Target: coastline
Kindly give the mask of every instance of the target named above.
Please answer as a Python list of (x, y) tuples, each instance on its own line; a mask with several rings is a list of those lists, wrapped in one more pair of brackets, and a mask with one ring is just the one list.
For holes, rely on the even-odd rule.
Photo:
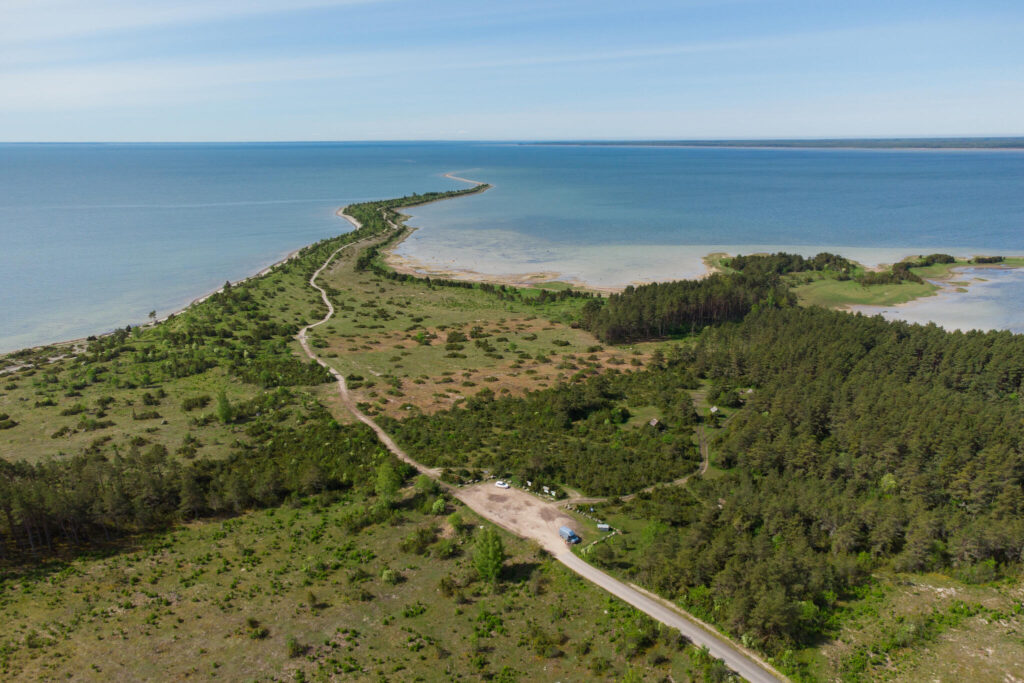
[[(58, 349), (72, 346), (72, 353), (82, 352), (78, 347), (85, 344), (89, 337), (101, 337), (111, 334), (114, 330), (104, 332), (77, 338), (24, 347), (0, 353), (0, 359), (5, 358), (14, 353), (25, 351), (36, 351), (52, 347)], [(132, 327), (150, 327), (168, 320), (184, 312), (193, 306), (203, 302), (215, 294), (222, 292), (225, 287), (221, 286), (214, 290), (192, 300), (162, 317), (137, 325)], [(227, 281), (233, 286), (265, 276), (279, 266), (291, 261), (302, 251), (311, 245), (305, 245), (290, 252), (283, 257), (253, 274), (234, 281)], [(345, 220), (352, 225), (354, 230), (362, 227), (358, 220), (344, 212), (347, 206), (338, 208), (334, 215)], [(0, 375), (16, 370), (17, 368), (0, 368)], [(60, 358), (50, 358), (51, 362)]]
[[(393, 242), (380, 251), (385, 264), (398, 273), (421, 277), (430, 277), (524, 287), (528, 287), (557, 282), (564, 283), (577, 288), (607, 293), (619, 292), (622, 288), (595, 286), (581, 281), (562, 279), (560, 273), (553, 271), (530, 271), (519, 273), (496, 274), (484, 273), (465, 268), (435, 268), (413, 258), (394, 253), (396, 249), (419, 228), (415, 226), (406, 225), (406, 221), (415, 217), (402, 211), (396, 211), (402, 218), (403, 230)], [(486, 182), (457, 175), (458, 171), (453, 171), (442, 174), (446, 178), (467, 183), (475, 187), (487, 186), (492, 190), (495, 186)], [(403, 209), (411, 208), (432, 202), (406, 205)]]
[[(637, 286), (658, 281), (654, 279), (633, 281), (620, 285), (602, 285), (579, 278), (565, 277), (561, 271), (547, 270), (523, 271), (515, 273), (486, 273), (463, 267), (436, 267), (413, 257), (396, 253), (396, 250), (420, 227), (404, 224), (408, 220), (415, 217), (399, 210), (403, 220), (404, 231), (394, 241), (381, 251), (384, 263), (398, 273), (421, 277), (431, 277), (523, 287), (535, 287), (546, 284), (564, 284), (574, 288), (606, 294), (621, 292), (627, 286)], [(459, 171), (443, 173), (444, 177), (477, 186), (488, 185), (492, 190), (496, 185), (458, 175)], [(699, 280), (719, 270), (706, 260), (714, 254), (705, 257), (705, 271), (696, 276)], [(402, 207), (407, 209), (423, 204), (415, 204)]]
[[(943, 250), (918, 247), (877, 248), (822, 246), (732, 245), (643, 245), (573, 248), (571, 259), (558, 258), (552, 249), (545, 248), (518, 252), (514, 233), (496, 234), (491, 241), (483, 230), (475, 241), (471, 232), (465, 234), (467, 247), (458, 243), (459, 235), (429, 245), (424, 255), (407, 242), (419, 227), (406, 225), (406, 231), (381, 252), (387, 266), (400, 273), (421, 277), (432, 277), (515, 286), (538, 287), (557, 284), (604, 294), (621, 292), (625, 287), (682, 279), (700, 279), (723, 270), (721, 259), (733, 254), (773, 253), (782, 250), (810, 256), (823, 251), (842, 254), (870, 272), (884, 272), (894, 263)], [(1024, 257), (1004, 254), (1005, 262), (984, 264), (970, 263), (971, 259), (985, 251), (962, 247), (948, 250), (959, 255), (955, 264), (936, 264), (919, 273), (926, 283), (927, 291), (902, 289), (892, 294), (874, 292), (871, 303), (810, 302), (833, 309), (872, 315), (888, 310), (913, 310), (911, 304), (932, 300), (935, 296), (963, 294), (978, 278), (962, 281), (961, 270), (976, 268), (1007, 270), (1024, 268)], [(609, 275), (610, 282), (591, 279), (587, 274), (569, 275), (580, 270)], [(526, 269), (535, 264), (541, 268)]]
[[(89, 337), (102, 337), (111, 334), (116, 330), (112, 329), (107, 331), (86, 336), (23, 347), (0, 353), (0, 360), (8, 358), (11, 354), (28, 351), (40, 351), (51, 347), (56, 351), (71, 348), (63, 354), (49, 358), (49, 362), (63, 358), (67, 352), (74, 354), (80, 353)], [(279, 266), (292, 260), (310, 245), (307, 244), (290, 252), (280, 259), (266, 266), (255, 273), (235, 281), (226, 280), (233, 286), (265, 276)], [(168, 320), (196, 305), (223, 291), (223, 285), (193, 300), (161, 317), (132, 327), (150, 327)], [(355, 231), (363, 226), (356, 218), (344, 212), (348, 205), (337, 208), (335, 215), (349, 223)], [(476, 187), (488, 185), (488, 189), (493, 186), (486, 183), (457, 176), (451, 172), (442, 175), (448, 178), (468, 183)], [(0, 375), (17, 370), (18, 366), (0, 367)], [(422, 202), (406, 206), (417, 206), (445, 199), (427, 199)], [(408, 216), (398, 211), (399, 215), (408, 218)], [(406, 235), (410, 229), (406, 228)]]
[[(511, 231), (479, 229), (417, 239), (415, 235), (421, 226), (407, 224), (405, 232), (381, 251), (385, 263), (397, 272), (422, 277), (439, 277), (469, 281), (524, 286), (558, 283), (597, 292), (619, 292), (629, 286), (686, 279), (701, 279), (722, 271), (721, 259), (738, 254), (766, 254), (784, 251), (810, 257), (822, 252), (838, 253), (850, 259), (868, 271), (883, 271), (895, 263), (937, 250), (920, 247), (848, 247), (832, 245), (712, 244), (688, 245), (677, 244), (593, 245), (570, 246), (554, 243), (532, 242)], [(956, 247), (952, 253), (969, 254), (976, 250)], [(403, 213), (404, 218), (415, 220), (416, 216)]]
[[(552, 284), (562, 284), (575, 288), (603, 294), (617, 293), (630, 286), (682, 279), (701, 279), (722, 271), (720, 260), (732, 254), (716, 245), (680, 245), (616, 247), (617, 253), (633, 249), (664, 250), (677, 249), (688, 250), (698, 257), (703, 271), (672, 276), (633, 280), (619, 284), (600, 284), (581, 277), (570, 277), (558, 270), (526, 270), (518, 272), (490, 273), (454, 265), (441, 267), (396, 251), (418, 228), (404, 222), (415, 217), (398, 210), (403, 231), (380, 252), (387, 266), (400, 273), (421, 277), (434, 277), (521, 287), (536, 287)], [(1008, 270), (1024, 268), (1024, 257), (1007, 257), (1010, 263), (979, 264), (964, 262), (948, 265), (944, 272), (923, 277), (937, 288), (932, 292), (915, 296), (907, 301), (890, 304), (851, 304), (834, 307), (840, 310), (870, 314), (878, 314), (887, 309), (900, 310), (942, 294), (964, 293), (971, 282), (959, 282), (954, 279), (962, 268)], [(52, 347), (56, 351), (70, 347), (70, 353), (79, 353), (88, 336), (25, 347), (0, 353), (0, 359), (21, 351), (36, 351)], [(222, 286), (191, 301), (160, 318), (140, 324), (135, 327), (149, 327), (164, 322), (224, 290)], [(261, 277), (293, 259), (310, 245), (306, 245), (290, 252), (282, 258), (253, 274), (230, 283), (236, 285)], [(809, 250), (836, 251), (844, 254), (859, 251), (864, 254), (899, 253), (910, 255), (911, 249), (889, 249), (814, 247)], [(443, 177), (466, 183), (485, 192), (495, 185), (458, 175), (458, 171), (444, 172)], [(359, 221), (345, 212), (346, 206), (336, 209), (335, 215), (349, 223), (355, 230), (362, 227)], [(750, 245), (736, 253), (770, 253), (755, 251), (767, 245)], [(809, 251), (804, 247), (767, 247), (772, 250)], [(406, 209), (442, 200), (429, 199), (402, 207)], [(863, 265), (868, 270), (882, 270), (886, 266), (880, 261), (872, 265)], [(110, 334), (111, 330), (90, 336), (100, 337)], [(10, 367), (0, 369), (0, 374), (10, 371)]]
[(971, 285), (980, 281), (977, 277), (967, 280), (958, 279), (964, 269), (1007, 271), (1023, 269), (1024, 265), (999, 263), (969, 263), (959, 262), (954, 264), (949, 264), (944, 272), (922, 278), (927, 282), (937, 287), (932, 292), (915, 297), (907, 301), (889, 304), (852, 304), (841, 306), (838, 310), (868, 314), (880, 314), (884, 311), (891, 310), (910, 310), (937, 297), (944, 295), (949, 296), (968, 292)]

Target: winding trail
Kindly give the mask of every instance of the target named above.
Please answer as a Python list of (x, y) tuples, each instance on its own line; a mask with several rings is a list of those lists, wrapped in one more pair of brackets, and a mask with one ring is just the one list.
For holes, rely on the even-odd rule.
[(336, 379), (341, 400), (346, 409), (355, 417), (373, 430), (379, 439), (389, 451), (421, 472), (436, 479), (440, 477), (440, 469), (427, 467), (409, 457), (377, 423), (359, 409), (348, 391), (344, 376), (313, 352), (308, 340), (308, 332), (312, 329), (328, 322), (334, 315), (335, 309), (326, 291), (315, 282), (319, 276), (342, 251), (379, 239), (380, 235), (374, 236), (344, 245), (335, 250), (313, 274), (308, 283), (319, 292), (328, 310), (323, 319), (302, 328), (296, 337), (307, 356), (326, 369)]
[[(712, 656), (723, 660), (728, 667), (752, 683), (775, 683), (786, 679), (754, 653), (736, 644), (673, 604), (639, 587), (619, 580), (579, 558), (558, 539), (557, 527), (568, 519), (558, 506), (516, 489), (499, 489), (487, 483), (465, 488), (455, 488), (440, 480), (441, 469), (427, 467), (409, 456), (375, 421), (360, 410), (350, 395), (343, 375), (314, 353), (308, 339), (309, 331), (328, 322), (336, 311), (326, 291), (315, 281), (342, 251), (377, 239), (386, 238), (389, 232), (344, 245), (335, 250), (311, 276), (308, 284), (318, 291), (327, 308), (327, 314), (320, 320), (302, 328), (296, 338), (307, 356), (329, 371), (336, 380), (342, 403), (351, 414), (374, 431), (380, 441), (390, 452), (422, 473), (431, 477), (476, 513), (518, 535), (536, 541), (556, 559), (580, 576), (661, 622), (678, 630), (698, 646), (706, 647)], [(702, 438), (702, 454), (705, 458), (701, 473), (706, 469), (706, 449)]]
[[(683, 486), (693, 477), (703, 477), (707, 472), (709, 465), (709, 445), (706, 433), (702, 425), (697, 427), (701, 458), (701, 463), (697, 471), (686, 475), (673, 481), (654, 484), (629, 494), (617, 497), (619, 501), (627, 502), (644, 493), (649, 493), (660, 487), (668, 487)], [(591, 504), (608, 502), (612, 497), (590, 497), (577, 495), (562, 500), (557, 503), (561, 506), (583, 504)]]

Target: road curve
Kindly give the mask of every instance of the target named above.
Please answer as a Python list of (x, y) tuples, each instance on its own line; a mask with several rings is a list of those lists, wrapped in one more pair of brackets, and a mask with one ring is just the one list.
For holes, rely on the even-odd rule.
[[(554, 541), (553, 535), (548, 528), (512, 528), (471, 495), (461, 495), (460, 489), (450, 489), (462, 502), (482, 516), (522, 536), (536, 540), (558, 560), (579, 575), (660, 622), (677, 629), (696, 645), (706, 647), (711, 655), (724, 661), (728, 667), (752, 683), (776, 683), (786, 679), (754, 654), (739, 647), (670, 603), (640, 588), (623, 582), (580, 559), (562, 544)], [(437, 479), (441, 470), (427, 467), (409, 456), (378, 424), (358, 408), (348, 392), (344, 376), (314, 353), (308, 342), (308, 331), (327, 322), (333, 317), (335, 310), (325, 290), (315, 282), (318, 277), (342, 251), (376, 238), (368, 238), (344, 245), (331, 253), (325, 261), (311, 276), (309, 284), (320, 293), (328, 311), (324, 318), (302, 328), (296, 337), (307, 356), (329, 371), (336, 380), (343, 405), (360, 421), (372, 429), (385, 447), (393, 454), (419, 471)], [(556, 509), (554, 504), (541, 501), (525, 493), (538, 504)]]

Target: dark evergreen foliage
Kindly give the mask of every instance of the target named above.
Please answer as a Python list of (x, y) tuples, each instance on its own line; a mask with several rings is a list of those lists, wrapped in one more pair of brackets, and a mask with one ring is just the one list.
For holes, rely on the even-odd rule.
[(749, 275), (741, 274), (714, 274), (701, 280), (687, 280), (627, 287), (621, 294), (613, 294), (603, 303), (596, 299), (584, 305), (582, 326), (608, 343), (621, 343), (698, 331), (706, 326), (741, 319), (758, 305), (771, 307), (795, 304), (795, 297), (776, 275)]
[(833, 271), (848, 274), (855, 269), (855, 264), (851, 261), (838, 255), (825, 252), (820, 253), (811, 258), (806, 258), (800, 255), (783, 252), (778, 253), (743, 256), (739, 255), (728, 260), (727, 264), (729, 268), (750, 275), (763, 275), (776, 274), (781, 275), (794, 272), (819, 271)]
[[(375, 475), (374, 463), (385, 457), (373, 432), (362, 426), (340, 426), (316, 403), (309, 408), (301, 428), (281, 426), (280, 414), (294, 408), (294, 399), (288, 391), (280, 388), (234, 408), (234, 420), (243, 423), (251, 443), (239, 446), (228, 459), (200, 459), (185, 463), (172, 457), (164, 446), (135, 447), (109, 457), (97, 447), (76, 456), (37, 464), (0, 462), (0, 556), (36, 552), (48, 552), (67, 545), (86, 546), (126, 534), (163, 528), (174, 522), (201, 516), (235, 513), (250, 508), (278, 505), (290, 496), (357, 487), (370, 491)], [(394, 464), (404, 478), (409, 472), (405, 464)]]
[[(697, 418), (687, 389), (696, 386), (696, 380), (680, 369), (675, 375), (638, 373), (630, 375), (616, 373), (529, 394), (526, 398), (497, 398), (486, 388), (467, 402), (465, 407), (386, 424), (407, 448), (430, 465), (486, 467), (501, 475), (511, 474), (525, 480), (566, 484), (594, 494), (623, 494), (693, 471), (700, 459), (692, 439)], [(657, 405), (663, 414), (664, 431), (623, 424), (630, 416), (624, 405)]]
[(740, 634), (749, 634), (774, 653), (815, 638), (829, 628), (829, 611), (836, 598), (855, 589), (879, 562), (904, 571), (946, 570), (970, 579), (978, 565), (996, 569), (982, 574), (991, 577), (1007, 566), (1018, 566), (1024, 552), (1024, 426), (1020, 396), (1024, 377), (1024, 337), (1005, 333), (947, 333), (934, 326), (923, 327), (816, 309), (791, 309), (754, 312), (744, 322), (705, 330), (694, 353), (695, 370), (721, 384), (756, 387), (713, 448), (725, 477), (691, 481), (686, 490), (660, 490), (634, 503), (634, 513), (665, 524), (634, 568), (641, 579)]

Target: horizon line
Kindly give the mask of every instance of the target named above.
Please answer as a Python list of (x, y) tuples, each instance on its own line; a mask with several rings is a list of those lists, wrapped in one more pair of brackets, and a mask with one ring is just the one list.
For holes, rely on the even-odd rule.
[(900, 142), (909, 141), (932, 142), (967, 141), (1024, 141), (1024, 133), (1004, 135), (952, 135), (832, 136), (794, 137), (642, 137), (545, 138), (402, 138), (330, 139), (326, 138), (310, 139), (293, 138), (269, 139), (190, 139), (161, 140), (143, 139), (117, 140), (0, 140), (0, 144), (10, 145), (21, 144), (251, 144), (269, 143), (274, 144), (314, 143), (341, 144), (378, 143), (552, 143), (576, 144), (587, 143), (605, 144), (610, 143), (633, 144), (696, 143), (753, 143), (854, 142)]

